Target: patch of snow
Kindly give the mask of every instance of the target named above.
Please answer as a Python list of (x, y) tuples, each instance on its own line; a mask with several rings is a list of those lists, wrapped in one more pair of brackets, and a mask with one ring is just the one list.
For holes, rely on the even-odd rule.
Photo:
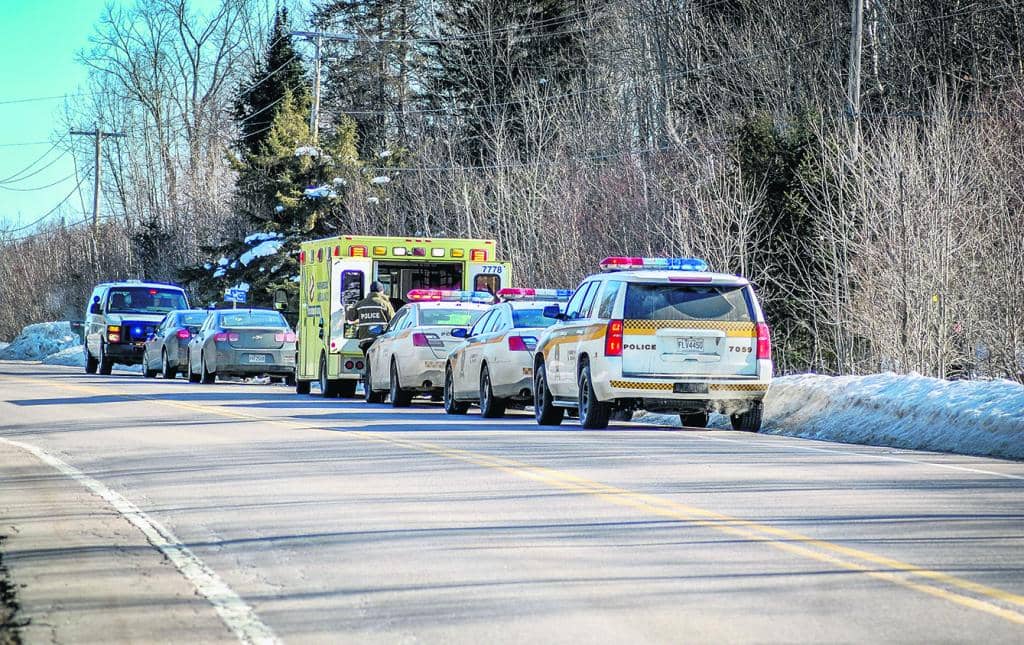
[(320, 155), (320, 150), (313, 146), (301, 146), (296, 149), (294, 154), (298, 157), (305, 156), (316, 157)]
[(274, 209), (276, 213), (280, 213), (284, 211), (285, 207), (284, 206), (279, 204), (275, 206), (275, 209)]
[(377, 154), (381, 158), (386, 158), (390, 156), (391, 156), (392, 152), (391, 150), (383, 150)]
[(304, 191), (304, 196), (309, 199), (332, 198), (337, 196), (334, 190), (328, 185), (323, 185), (323, 186), (307, 188)]
[(229, 264), (230, 260), (226, 257), (223, 257), (218, 260), (218, 266), (226, 266)]
[(9, 344), (8, 342), (0, 341), (0, 351), (1, 351), (6, 348)]
[(299, 283), (300, 281), (300, 276), (292, 276), (290, 279), (292, 282)]
[(204, 265), (203, 266), (205, 270), (208, 270), (212, 269), (212, 264), (208, 263), (204, 263)]
[(764, 432), (840, 442), (1019, 459), (1024, 459), (1024, 386), (1007, 380), (948, 381), (921, 376), (886, 373), (864, 376), (831, 377), (809, 374), (778, 378), (772, 385), (766, 399)]
[(269, 239), (261, 242), (244, 253), (240, 256), (238, 261), (246, 266), (255, 259), (269, 256), (277, 254), (283, 243), (281, 239)]
[(378, 204), (380, 202), (379, 198), (375, 197), (376, 196), (372, 196), (368, 198), (367, 199), (368, 203), (374, 204)]
[(332, 179), (332, 184), (336, 186), (346, 186), (347, 182), (344, 178), (340, 177), (336, 177)]
[(85, 362), (84, 347), (81, 345), (76, 345), (44, 357), (41, 362), (48, 365), (59, 365), (80, 367), (84, 367)]
[(250, 284), (246, 282), (240, 282), (236, 285), (231, 289), (236, 289), (248, 292), (250, 289)]
[(82, 340), (77, 333), (72, 330), (69, 322), (65, 321), (39, 323), (26, 326), (18, 336), (0, 351), (0, 360), (28, 360), (37, 361), (45, 358), (50, 355), (80, 344)]
[(376, 176), (370, 180), (372, 184), (379, 185), (383, 185), (388, 183), (391, 181), (390, 177), (381, 175), (383, 176)]
[(222, 267), (218, 268), (213, 272), (212, 277), (214, 278), (218, 278), (222, 277), (226, 274), (226, 270)]
[(256, 242), (277, 239), (282, 239), (283, 237), (282, 233), (266, 232), (262, 232), (260, 233), (253, 233), (244, 238), (244, 243), (251, 245)]
[[(765, 399), (762, 433), (846, 443), (1017, 459), (1024, 458), (1024, 385), (1006, 380), (948, 381), (912, 374), (884, 374), (834, 377), (811, 374), (775, 378)], [(679, 416), (646, 414), (637, 418), (638, 423), (681, 427)], [(728, 417), (712, 414), (708, 427), (730, 428)]]

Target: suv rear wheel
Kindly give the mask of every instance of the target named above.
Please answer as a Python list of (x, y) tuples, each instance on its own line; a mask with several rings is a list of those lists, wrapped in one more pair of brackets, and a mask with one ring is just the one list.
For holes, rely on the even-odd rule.
[(579, 378), (579, 416), (582, 427), (588, 429), (604, 429), (608, 426), (612, 406), (608, 403), (599, 401), (593, 389), (590, 366), (587, 362), (582, 368)]
[(738, 431), (753, 432), (759, 432), (762, 424), (763, 404), (761, 401), (751, 403), (749, 408), (745, 412), (736, 414), (731, 414), (730, 419), (733, 429)]

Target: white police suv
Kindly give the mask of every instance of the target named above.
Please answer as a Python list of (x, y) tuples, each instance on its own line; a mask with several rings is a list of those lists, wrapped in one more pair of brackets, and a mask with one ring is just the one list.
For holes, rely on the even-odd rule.
[(680, 415), (684, 426), (706, 427), (710, 410), (728, 414), (734, 429), (757, 432), (761, 427), (762, 401), (768, 390), (773, 370), (769, 330), (752, 286), (746, 279), (734, 275), (709, 272), (705, 261), (691, 258), (653, 258), (609, 257), (600, 264), (603, 272), (584, 279), (563, 311), (555, 304), (545, 308), (545, 314), (558, 321), (540, 336), (534, 358), (534, 408), (538, 424), (559, 425), (568, 409), (577, 409), (583, 428), (605, 428), (612, 414), (639, 410)]

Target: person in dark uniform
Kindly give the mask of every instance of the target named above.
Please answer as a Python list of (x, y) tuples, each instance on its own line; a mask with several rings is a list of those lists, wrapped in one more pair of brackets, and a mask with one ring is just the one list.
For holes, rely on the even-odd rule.
[(386, 326), (393, 317), (395, 311), (387, 295), (383, 294), (384, 286), (380, 281), (373, 281), (370, 286), (369, 294), (349, 309), (347, 318), (350, 323), (358, 324), (357, 331), (357, 338), (365, 356), (367, 349), (377, 334), (372, 331), (373, 326)]

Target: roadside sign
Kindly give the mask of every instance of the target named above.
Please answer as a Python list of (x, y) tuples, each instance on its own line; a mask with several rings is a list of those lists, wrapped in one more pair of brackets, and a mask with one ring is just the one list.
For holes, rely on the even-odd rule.
[(228, 302), (239, 303), (243, 304), (247, 302), (247, 291), (240, 289), (227, 289), (225, 293), (225, 301)]

